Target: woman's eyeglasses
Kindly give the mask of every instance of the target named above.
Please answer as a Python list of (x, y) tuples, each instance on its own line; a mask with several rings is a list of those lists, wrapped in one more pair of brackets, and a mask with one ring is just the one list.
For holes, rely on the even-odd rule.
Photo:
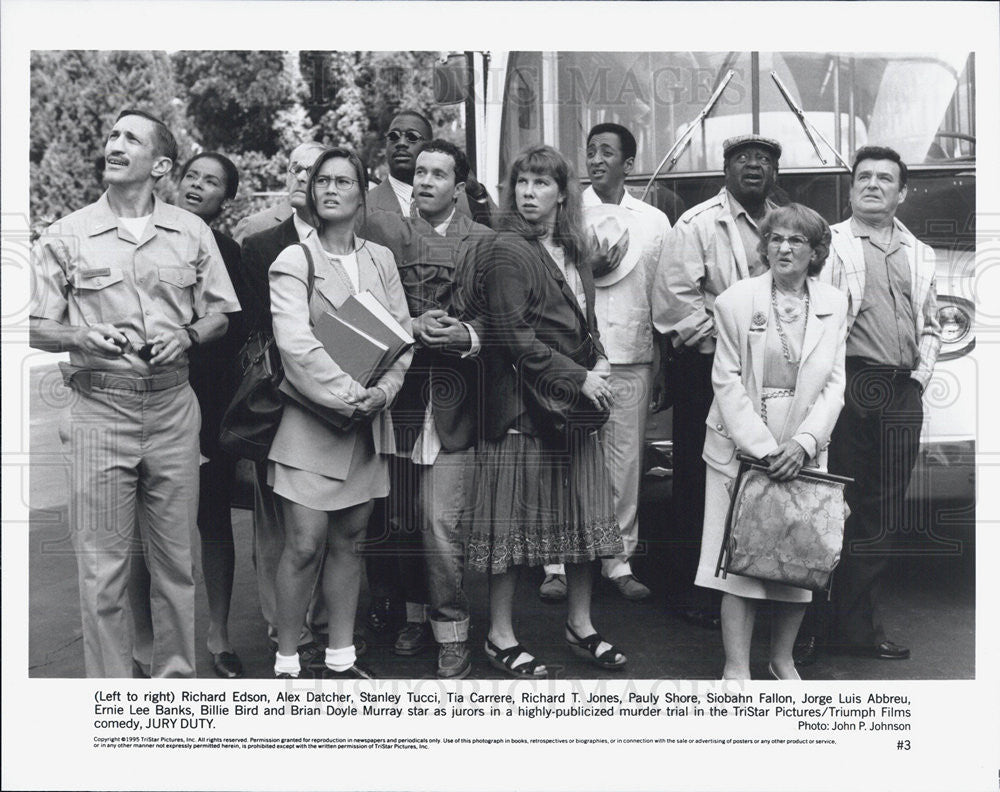
[(400, 131), (402, 130), (392, 129), (385, 135), (385, 139), (392, 144), (399, 142), (401, 138), (405, 138), (408, 143), (413, 144), (423, 140), (424, 136), (417, 132), (412, 130)]
[(320, 190), (327, 190), (332, 183), (338, 191), (346, 191), (352, 188), (360, 180), (341, 176), (336, 177), (318, 176), (314, 181), (314, 186)]
[(809, 244), (808, 238), (800, 235), (795, 235), (787, 237), (777, 234), (771, 233), (768, 238), (768, 244), (779, 248), (783, 243), (787, 242), (790, 248), (794, 250), (800, 249), (804, 246)]

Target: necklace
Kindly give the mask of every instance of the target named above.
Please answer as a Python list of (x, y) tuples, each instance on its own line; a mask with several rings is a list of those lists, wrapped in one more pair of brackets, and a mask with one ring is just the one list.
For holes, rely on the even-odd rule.
[(809, 294), (807, 289), (804, 298), (799, 298), (789, 295), (779, 295), (776, 285), (772, 283), (771, 297), (772, 305), (776, 320), (776, 326), (781, 344), (784, 357), (789, 364), (799, 362), (792, 355), (790, 344), (782, 324), (794, 324), (804, 316), (804, 322), (808, 321)]

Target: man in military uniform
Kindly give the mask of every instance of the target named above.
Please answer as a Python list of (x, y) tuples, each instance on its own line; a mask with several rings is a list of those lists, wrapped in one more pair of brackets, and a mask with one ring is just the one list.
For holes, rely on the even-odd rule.
[(190, 544), (198, 507), (200, 412), (188, 380), (187, 349), (223, 336), (228, 324), (225, 314), (241, 310), (211, 231), (198, 216), (165, 203), (152, 195), (156, 181), (169, 173), (178, 154), (174, 137), (159, 119), (137, 110), (121, 112), (105, 144), (105, 194), (96, 202), (49, 226), (33, 250), (34, 291), (31, 312), (31, 344), (39, 349), (69, 352), (70, 362), (62, 365), (64, 379), (76, 396), (59, 429), (70, 464), (70, 528), (78, 562), (85, 666), (88, 677), (130, 677), (133, 670), (132, 642), (126, 604), (132, 545), (141, 514), (143, 544), (152, 579), (151, 608), (155, 638), (150, 671), (154, 677), (194, 677), (194, 585)]

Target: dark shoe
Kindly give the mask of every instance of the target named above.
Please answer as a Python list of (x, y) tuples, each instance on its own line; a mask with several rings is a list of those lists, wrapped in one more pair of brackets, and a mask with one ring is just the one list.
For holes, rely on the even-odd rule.
[(632, 574), (629, 574), (613, 578), (609, 578), (609, 582), (614, 586), (625, 599), (632, 601), (639, 601), (648, 598), (651, 593), (650, 589), (643, 584)]
[[(544, 679), (547, 675), (547, 669), (518, 643), (506, 649), (501, 649), (487, 638), (484, 645), (484, 650), (491, 665), (511, 677), (529, 679)], [(527, 656), (528, 660), (515, 664), (516, 660), (522, 655)]]
[(690, 624), (706, 629), (715, 630), (721, 629), (721, 619), (719, 615), (697, 608), (688, 608), (681, 611), (680, 615), (682, 619)]
[(471, 651), (465, 641), (440, 643), (439, 647), (437, 671), (437, 677), (443, 679), (461, 679), (466, 677), (471, 670)]
[(821, 648), (821, 642), (817, 636), (807, 636), (795, 642), (793, 649), (793, 658), (794, 664), (798, 667), (803, 667), (813, 665), (817, 661)]
[(606, 643), (597, 632), (585, 637), (579, 636), (567, 623), (565, 627), (569, 637), (566, 637), (566, 641), (574, 653), (601, 668), (612, 670), (623, 670), (627, 663), (627, 657), (614, 646), (609, 644), (610, 648), (597, 655), (597, 650), (602, 642)]
[(390, 597), (372, 597), (367, 618), (367, 627), (375, 633), (383, 633), (399, 622), (400, 605)]
[(224, 679), (235, 679), (244, 677), (244, 670), (241, 662), (238, 656), (232, 651), (225, 651), (218, 653), (212, 653), (212, 666), (216, 675)]
[(297, 676), (289, 673), (281, 672), (275, 672), (275, 679), (296, 679)]
[(137, 660), (133, 659), (133, 678), (146, 679), (151, 678), (151, 670), (147, 665)]
[[(305, 672), (314, 675), (321, 675), (326, 668), (325, 660), (326, 646), (315, 641), (298, 646), (300, 663)], [(368, 646), (366, 640), (356, 632), (353, 637), (356, 657), (360, 657), (367, 652)]]
[(418, 654), (428, 647), (433, 642), (430, 625), (426, 622), (418, 623), (408, 621), (398, 635), (393, 648), (395, 654), (403, 656), (412, 656)]
[(325, 647), (314, 641), (298, 646), (298, 655), (303, 673), (311, 675), (321, 674), (326, 667), (325, 662)]
[(539, 596), (543, 601), (553, 602), (565, 600), (567, 595), (567, 586), (565, 574), (546, 574), (545, 578), (539, 588)]
[(377, 678), (367, 669), (356, 663), (347, 670), (339, 672), (324, 666), (321, 678), (327, 680), (353, 680), (362, 679), (373, 680)]
[(888, 660), (902, 660), (909, 659), (911, 654), (909, 649), (896, 644), (890, 641), (886, 640), (875, 646), (860, 645), (853, 646), (849, 648), (849, 652), (856, 655), (875, 659)]

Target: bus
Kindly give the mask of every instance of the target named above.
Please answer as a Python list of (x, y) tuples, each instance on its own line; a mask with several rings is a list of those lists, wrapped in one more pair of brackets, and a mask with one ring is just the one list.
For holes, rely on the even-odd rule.
[[(934, 375), (925, 392), (925, 418), (919, 459), (907, 496), (911, 507), (919, 509), (912, 551), (926, 552), (928, 536), (939, 539), (947, 523), (974, 524), (977, 393), (974, 286), (976, 199), (975, 58), (971, 52), (890, 53), (826, 52), (642, 52), (511, 51), (453, 53), (442, 59), (434, 79), (439, 102), (465, 102), (467, 148), (480, 180), (497, 199), (508, 164), (524, 146), (544, 141), (566, 154), (585, 177), (585, 134), (596, 123), (612, 121), (626, 125), (638, 140), (638, 153), (627, 189), (666, 213), (673, 223), (687, 209), (716, 194), (722, 186), (722, 140), (753, 131), (779, 140), (783, 147), (777, 183), (788, 199), (813, 207), (831, 224), (849, 217), (850, 162), (857, 148), (869, 144), (889, 145), (901, 153), (909, 168), (908, 197), (897, 212), (900, 220), (936, 253), (938, 306), (943, 342)], [(651, 419), (648, 439), (652, 474), (669, 473), (669, 419)]]

